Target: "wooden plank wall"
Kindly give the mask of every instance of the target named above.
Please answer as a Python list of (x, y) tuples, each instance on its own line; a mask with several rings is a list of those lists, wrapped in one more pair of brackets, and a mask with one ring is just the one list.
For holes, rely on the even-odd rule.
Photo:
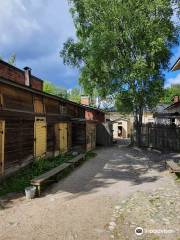
[(5, 173), (12, 171), (28, 163), (33, 160), (34, 154), (34, 123), (36, 117), (45, 117), (47, 124), (47, 153), (51, 153), (54, 154), (58, 150), (56, 142), (55, 125), (61, 122), (68, 122), (68, 147), (71, 148), (73, 135), (72, 137), (73, 132), (75, 133), (74, 142), (76, 144), (80, 144), (81, 148), (85, 146), (85, 125), (80, 124), (79, 128), (77, 124), (73, 131), (70, 122), (71, 118), (85, 118), (85, 109), (75, 104), (71, 104), (68, 102), (63, 101), (54, 99), (48, 96), (44, 96), (39, 93), (39, 94), (23, 90), (16, 87), (12, 86), (2, 83), (0, 83), (0, 120), (5, 121), (6, 128), (5, 129), (5, 146), (4, 155)]
[(87, 123), (86, 126), (86, 141), (87, 147), (86, 145), (87, 151), (89, 151), (95, 148), (96, 146), (96, 124), (94, 123)]
[(14, 166), (23, 164), (22, 160), (23, 161), (25, 161), (33, 157), (34, 136), (34, 120), (21, 120), (6, 118), (5, 123), (6, 123), (5, 128), (5, 161), (4, 159), (5, 169), (6, 169), (14, 167)]
[(84, 149), (86, 149), (86, 123), (84, 122), (73, 122), (72, 125), (72, 147), (80, 146)]
[(166, 151), (171, 151), (180, 152), (180, 128), (178, 127), (166, 125), (156, 125), (146, 124), (148, 125), (143, 125), (141, 129), (141, 146), (146, 147), (150, 147), (161, 150)]

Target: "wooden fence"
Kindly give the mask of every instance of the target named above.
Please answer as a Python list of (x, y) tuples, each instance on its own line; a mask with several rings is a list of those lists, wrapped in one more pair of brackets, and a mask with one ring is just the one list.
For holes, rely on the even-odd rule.
[(147, 124), (149, 125), (143, 125), (141, 129), (141, 146), (144, 147), (150, 147), (161, 150), (166, 151), (173, 151), (180, 152), (180, 127), (171, 126), (163, 125), (151, 125)]

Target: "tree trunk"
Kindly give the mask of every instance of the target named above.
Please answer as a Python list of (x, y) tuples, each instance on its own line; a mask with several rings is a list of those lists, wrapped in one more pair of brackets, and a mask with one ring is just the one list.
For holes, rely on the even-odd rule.
[(139, 148), (141, 145), (141, 139), (142, 135), (141, 132), (142, 128), (142, 124), (143, 110), (141, 106), (139, 109), (139, 110), (138, 124), (137, 125), (138, 131), (137, 129), (138, 137), (138, 142), (137, 143)]
[(133, 136), (134, 134), (133, 141), (134, 139), (133, 144), (138, 146), (139, 148), (141, 145), (141, 140), (142, 134), (141, 136), (142, 123), (143, 111), (142, 107), (139, 107), (139, 108), (135, 110), (134, 115), (134, 131)]

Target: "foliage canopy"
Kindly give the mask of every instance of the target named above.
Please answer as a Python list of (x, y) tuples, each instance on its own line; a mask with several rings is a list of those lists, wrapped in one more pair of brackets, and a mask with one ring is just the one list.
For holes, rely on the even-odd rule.
[(43, 91), (47, 93), (61, 97), (77, 103), (80, 103), (81, 96), (81, 92), (79, 88), (73, 88), (70, 90), (68, 90), (64, 88), (55, 86), (54, 84), (48, 81), (44, 81), (43, 87)]
[(174, 85), (171, 85), (173, 86), (169, 87), (164, 90), (164, 95), (161, 101), (164, 103), (170, 104), (171, 102), (172, 104), (172, 100), (174, 96), (180, 96), (180, 85), (178, 84)]
[(97, 89), (99, 94), (103, 96), (112, 94), (116, 96), (117, 106), (128, 111), (134, 112), (136, 122), (141, 124), (143, 108), (147, 106), (151, 108), (156, 105), (163, 93), (163, 89), (164, 79), (163, 70), (167, 69), (171, 55), (171, 47), (178, 43), (178, 26), (176, 26), (172, 19), (174, 6), (177, 6), (178, 1), (168, 0), (125, 0), (113, 0), (109, 1), (105, 0), (70, 0), (71, 11), (76, 29), (77, 40), (69, 39), (64, 43), (64, 47), (60, 54), (63, 58), (65, 64), (80, 68), (81, 72), (80, 81), (86, 92), (92, 93), (93, 89)]

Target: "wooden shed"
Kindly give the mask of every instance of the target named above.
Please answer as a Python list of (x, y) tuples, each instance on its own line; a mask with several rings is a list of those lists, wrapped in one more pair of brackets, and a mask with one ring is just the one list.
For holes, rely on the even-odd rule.
[(72, 119), (72, 150), (77, 151), (89, 151), (95, 149), (96, 145), (96, 127), (97, 121), (89, 121), (85, 119)]
[(95, 133), (96, 119), (92, 120), (85, 120), (85, 114), (86, 110), (95, 111), (89, 107), (74, 103), (59, 97), (44, 93), (42, 90), (43, 84), (42, 80), (32, 76), (29, 68), (27, 68), (23, 71), (0, 60), (0, 176), (8, 174), (28, 164), (35, 158), (50, 156), (55, 156), (61, 153), (64, 153), (78, 146), (85, 152), (94, 148), (96, 143), (95, 138)]

